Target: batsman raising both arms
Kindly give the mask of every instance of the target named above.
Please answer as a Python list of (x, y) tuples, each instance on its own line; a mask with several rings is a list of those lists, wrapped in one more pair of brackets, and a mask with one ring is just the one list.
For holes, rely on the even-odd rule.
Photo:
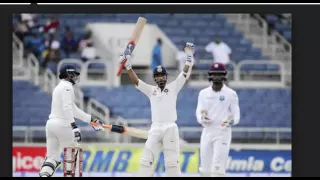
[(155, 159), (163, 149), (166, 173), (166, 176), (171, 177), (176, 177), (181, 176), (181, 171), (179, 166), (180, 146), (179, 142), (180, 140), (178, 127), (176, 123), (177, 117), (176, 106), (177, 96), (179, 92), (184, 85), (187, 79), (189, 78), (194, 61), (193, 54), (194, 56), (194, 45), (191, 43), (186, 43), (185, 51), (187, 55), (187, 58), (183, 70), (173, 82), (167, 84), (167, 72), (165, 68), (161, 66), (157, 66), (153, 71), (153, 76), (154, 80), (157, 85), (155, 86), (147, 84), (138, 78), (132, 68), (131, 61), (131, 52), (127, 49), (120, 58), (121, 62), (126, 62), (125, 67), (131, 80), (136, 85), (134, 86), (149, 98), (151, 106), (152, 125), (148, 133), (148, 138), (145, 144), (140, 160), (139, 176), (145, 177), (149, 177), (153, 176), (153, 166)]
[[(66, 66), (60, 70), (59, 79), (61, 80), (58, 85), (54, 89), (52, 95), (51, 114), (49, 115), (49, 119), (46, 124), (46, 158), (40, 170), (39, 177), (52, 177), (60, 163), (60, 157), (63, 148), (68, 147), (76, 147), (81, 140), (81, 134), (79, 129), (77, 126), (74, 117), (88, 123), (93, 122), (103, 125), (103, 122), (82, 111), (82, 110), (78, 108), (74, 101), (75, 98), (73, 85), (78, 84), (80, 73), (76, 71), (76, 68), (72, 66)], [(97, 132), (103, 129), (101, 126), (92, 126)]]
[(199, 171), (201, 176), (210, 177), (224, 177), (226, 172), (226, 166), (232, 137), (231, 126), (238, 124), (240, 119), (240, 111), (239, 107), (238, 96), (236, 92), (223, 83), (226, 79), (227, 71), (225, 65), (220, 63), (212, 63), (208, 72), (208, 78), (212, 85), (200, 91), (198, 97), (198, 102), (196, 112), (197, 121), (204, 127), (201, 137), (200, 144), (200, 166)]

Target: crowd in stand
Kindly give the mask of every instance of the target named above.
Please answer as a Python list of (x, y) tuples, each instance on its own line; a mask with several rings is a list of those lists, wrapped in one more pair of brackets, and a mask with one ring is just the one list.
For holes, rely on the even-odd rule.
[(70, 54), (78, 54), (79, 56), (84, 62), (88, 60), (100, 58), (96, 54), (96, 52), (91, 39), (91, 31), (84, 31), (82, 35), (78, 38), (75, 37), (72, 29), (68, 26), (61, 27), (60, 23), (57, 17), (53, 15), (46, 20), (46, 23), (41, 24), (38, 20), (37, 14), (30, 14), (24, 13), (22, 14), (15, 14), (13, 24), (14, 32), (19, 39), (23, 42), (25, 49), (25, 58), (29, 53), (33, 53), (38, 59), (40, 64), (43, 68), (46, 68), (48, 63), (54, 63), (56, 64), (63, 59), (70, 58)]

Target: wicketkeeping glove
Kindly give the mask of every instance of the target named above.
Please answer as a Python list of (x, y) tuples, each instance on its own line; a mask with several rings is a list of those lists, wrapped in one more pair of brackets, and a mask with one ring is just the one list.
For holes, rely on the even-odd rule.
[(205, 127), (207, 127), (211, 125), (212, 124), (212, 120), (205, 116), (202, 116), (201, 119), (201, 124)]
[(222, 123), (222, 126), (226, 128), (230, 127), (234, 125), (234, 120), (230, 117), (226, 118)]

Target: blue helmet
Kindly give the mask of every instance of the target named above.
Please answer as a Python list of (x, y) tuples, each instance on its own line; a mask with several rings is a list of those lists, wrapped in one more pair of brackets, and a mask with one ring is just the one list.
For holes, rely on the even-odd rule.
[(70, 78), (69, 80), (73, 85), (77, 83), (79, 80), (80, 71), (79, 73), (74, 66), (70, 65), (65, 65), (67, 66), (62, 67), (59, 72), (59, 79), (63, 79)]
[[(161, 65), (157, 66), (157, 67), (153, 69), (153, 76), (155, 81), (159, 87), (164, 87), (166, 85), (167, 79), (167, 70), (162, 66)], [(165, 76), (165, 77), (163, 80), (162, 78), (160, 79), (156, 78), (160, 76)]]
[(167, 75), (167, 71), (164, 67), (159, 65), (158, 67), (157, 65), (157, 67), (153, 69), (153, 77), (157, 76), (158, 75)]

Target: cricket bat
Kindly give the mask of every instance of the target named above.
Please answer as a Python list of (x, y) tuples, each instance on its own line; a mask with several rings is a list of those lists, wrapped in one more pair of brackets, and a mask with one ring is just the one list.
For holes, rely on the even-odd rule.
[[(140, 129), (131, 127), (126, 127), (122, 125), (102, 125), (102, 126), (103, 128), (111, 130), (111, 132), (114, 132), (128, 135), (134, 137), (140, 138), (143, 139), (147, 139), (148, 135), (148, 132), (145, 130)], [(93, 126), (101, 126), (101, 125), (93, 122), (89, 123)]]
[[(127, 54), (131, 54), (136, 46), (142, 32), (145, 25), (147, 21), (147, 19), (142, 17), (139, 17), (136, 23), (136, 25), (132, 35), (129, 42), (126, 47), (125, 52)], [(123, 62), (122, 62), (118, 70), (117, 75), (118, 76), (120, 76), (126, 62), (126, 60)]]

